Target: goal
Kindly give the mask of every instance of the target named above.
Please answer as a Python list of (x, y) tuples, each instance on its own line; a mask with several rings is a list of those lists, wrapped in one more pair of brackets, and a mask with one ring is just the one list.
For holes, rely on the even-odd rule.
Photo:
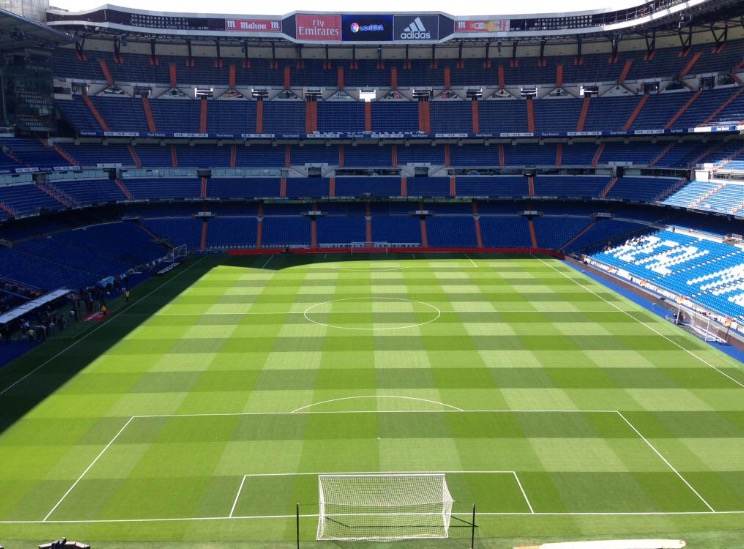
[(729, 334), (729, 327), (721, 324), (711, 317), (689, 309), (680, 307), (675, 313), (673, 317), (673, 323), (686, 327), (693, 331), (707, 342), (727, 343)]
[(177, 246), (171, 249), (165, 257), (165, 262), (172, 263), (184, 259), (188, 254), (188, 249), (186, 245)]
[(317, 532), (317, 540), (394, 540), (420, 538), (447, 538), (450, 524), (453, 501), (443, 473), (381, 473), (377, 474), (329, 474), (319, 475), (319, 516)]

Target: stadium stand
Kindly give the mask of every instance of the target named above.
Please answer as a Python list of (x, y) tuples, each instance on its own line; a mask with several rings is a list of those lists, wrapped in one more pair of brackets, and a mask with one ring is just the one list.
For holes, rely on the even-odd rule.
[(593, 260), (627, 271), (633, 275), (679, 295), (684, 296), (707, 308), (739, 321), (744, 320), (744, 294), (742, 290), (742, 274), (744, 270), (744, 252), (741, 248), (715, 240), (668, 230), (664, 230), (626, 241), (620, 245), (592, 255)]

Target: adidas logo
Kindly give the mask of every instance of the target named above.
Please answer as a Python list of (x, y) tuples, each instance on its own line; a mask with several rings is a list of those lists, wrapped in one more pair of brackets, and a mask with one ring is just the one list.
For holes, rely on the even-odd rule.
[(416, 17), (409, 25), (404, 28), (400, 35), (400, 39), (405, 40), (427, 40), (431, 39), (431, 34), (425, 27), (420, 17)]

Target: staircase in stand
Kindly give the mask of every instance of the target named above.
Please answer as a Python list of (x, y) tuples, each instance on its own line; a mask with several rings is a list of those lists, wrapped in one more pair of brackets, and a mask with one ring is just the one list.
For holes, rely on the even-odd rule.
[(677, 76), (678, 79), (681, 79), (692, 71), (693, 68), (700, 58), (702, 53), (703, 52), (697, 51), (691, 56), (686, 64)]
[(206, 251), (208, 244), (208, 223), (207, 219), (203, 219), (201, 228), (200, 237), (200, 251)]
[(208, 178), (203, 176), (202, 178), (201, 176), (200, 187), (200, 198), (202, 199), (206, 199), (208, 194)]
[(263, 204), (259, 202), (257, 213), (257, 226), (256, 241), (255, 245), (257, 249), (262, 247), (263, 233), (263, 221), (264, 217), (263, 212)]
[(421, 244), (423, 248), (428, 248), (428, 233), (426, 219), (423, 215), (420, 219), (420, 232)]
[(536, 131), (536, 127), (534, 107), (534, 103), (532, 99), (528, 97), (527, 102), (527, 119), (528, 131), (533, 133)]
[(483, 248), (483, 243), (482, 232), (480, 222), (480, 217), (477, 205), (475, 201), (472, 204), (472, 211), (474, 223), (476, 238), (476, 243), (478, 248)]
[(731, 162), (740, 157), (744, 156), (744, 145), (738, 149), (733, 153), (725, 158), (719, 163), (720, 167), (724, 167)]
[(538, 241), (537, 239), (536, 232), (533, 220), (529, 218), (528, 222), (529, 230), (531, 245), (532, 248), (538, 248)]
[(590, 106), (591, 96), (586, 96), (584, 97), (581, 110), (579, 116), (576, 127), (576, 131), (579, 132), (584, 131), (584, 129)]
[(657, 165), (669, 152), (673, 147), (675, 143), (671, 143), (666, 145), (662, 151), (650, 162), (649, 167), (652, 167)]
[(232, 146), (231, 144), (230, 157), (230, 167), (234, 169), (237, 165), (237, 145), (233, 144)]
[(84, 102), (94, 118), (96, 120), (102, 131), (107, 132), (111, 131), (110, 127), (105, 119), (93, 103), (91, 99), (87, 94), (82, 96)]
[(206, 98), (202, 97), (200, 101), (200, 133), (204, 134), (208, 133), (208, 103)]
[(670, 196), (671, 196), (688, 184), (689, 181), (686, 179), (680, 179), (677, 183), (661, 192), (661, 193), (654, 198), (653, 202), (661, 202)]
[(79, 165), (78, 161), (69, 153), (64, 149), (60, 146), (54, 143), (51, 144), (47, 142), (45, 145), (50, 147), (62, 158), (71, 165), (74, 166)]
[(17, 214), (13, 208), (3, 202), (0, 202), (0, 211), (5, 212), (6, 216), (11, 218), (15, 218)]
[(671, 129), (677, 121), (690, 107), (700, 96), (703, 92), (701, 90), (697, 90), (688, 100), (670, 119), (665, 125), (665, 129)]
[(365, 243), (367, 246), (371, 246), (373, 241), (372, 226), (372, 216), (370, 203), (366, 203), (365, 208)]
[(644, 94), (640, 99), (636, 106), (630, 115), (623, 127), (623, 131), (629, 131), (632, 127), (649, 98), (649, 95)]
[(592, 160), (592, 167), (597, 167), (597, 166), (604, 151), (605, 145), (604, 141), (603, 143), (598, 144), (597, 150), (596, 150)]
[(734, 101), (744, 92), (744, 87), (739, 87), (736, 91), (707, 117), (700, 125), (704, 126), (710, 123)]
[(157, 132), (157, 128), (150, 103), (148, 97), (144, 96), (142, 98), (142, 104), (145, 115), (148, 131), (153, 132)]
[(619, 178), (615, 177), (613, 177), (602, 190), (599, 195), (599, 198), (606, 198), (609, 193), (611, 190), (619, 180)]
[(725, 187), (725, 183), (719, 183), (717, 186), (698, 197), (690, 203), (687, 207), (689, 209), (695, 209), (705, 202), (720, 191)]
[(596, 222), (592, 221), (585, 227), (574, 236), (567, 242), (560, 247), (560, 250), (564, 250), (570, 246), (595, 226)]
[(131, 145), (127, 145), (127, 148), (136, 168), (140, 168), (142, 167), (142, 163), (140, 158), (134, 146), (130, 144)]
[(126, 199), (130, 201), (134, 200), (134, 198), (131, 192), (125, 184), (124, 181), (119, 178), (115, 179), (116, 184), (119, 189), (125, 197)]
[(56, 187), (52, 184), (48, 182), (36, 181), (36, 187), (67, 208), (74, 208), (79, 207), (79, 203), (71, 197)]
[(689, 165), (694, 167), (707, 157), (716, 151), (721, 146), (718, 144), (713, 144), (705, 149), (705, 150), (693, 159), (689, 164)]

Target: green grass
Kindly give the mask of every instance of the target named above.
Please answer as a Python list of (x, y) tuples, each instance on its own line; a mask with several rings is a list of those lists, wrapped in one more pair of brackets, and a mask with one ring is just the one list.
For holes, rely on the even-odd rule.
[[(204, 258), (138, 289), (130, 305), (120, 304), (111, 320), (82, 334), (55, 339), (0, 372), (0, 543), (12, 548), (64, 536), (94, 543), (97, 548), (185, 543), (207, 547), (292, 545), (295, 505), (300, 502), (302, 539), (311, 544), (317, 523), (317, 472), (445, 471), (458, 515), (447, 542), (413, 543), (413, 547), (468, 546), (468, 511), (477, 503), (479, 547), (499, 547), (543, 540), (640, 536), (686, 538), (699, 547), (744, 547), (744, 371), (741, 364), (555, 260), (494, 258), (301, 258), (280, 256), (273, 258)], [(4, 390), (33, 369), (34, 374)]]

